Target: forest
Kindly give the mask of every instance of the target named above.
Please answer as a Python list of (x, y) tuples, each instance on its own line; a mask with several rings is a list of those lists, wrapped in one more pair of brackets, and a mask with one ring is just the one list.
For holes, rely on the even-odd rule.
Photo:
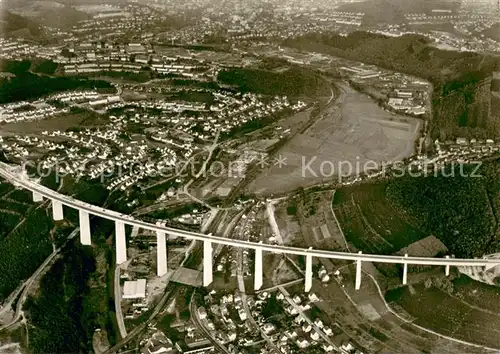
[(452, 173), (450, 169), (444, 174), (417, 177), (405, 176), (391, 180), (386, 191), (389, 199), (395, 207), (408, 217), (413, 225), (439, 238), (456, 257), (482, 257), (483, 255), (500, 251), (500, 230), (498, 221), (500, 214), (500, 162), (488, 162), (483, 165), (477, 173), (479, 177), (470, 177), (474, 167), (467, 167), (465, 176), (460, 176), (457, 169), (454, 177), (446, 177)]
[(307, 69), (297, 67), (293, 67), (286, 71), (278, 73), (259, 69), (234, 69), (221, 71), (218, 76), (218, 81), (227, 85), (237, 86), (241, 92), (249, 92), (267, 95), (306, 96), (316, 96), (329, 94), (329, 89), (326, 81), (319, 75)]
[[(100, 80), (92, 80), (79, 78), (63, 77), (52, 77), (40, 74), (36, 74), (30, 71), (32, 65), (32, 61), (18, 61), (0, 60), (0, 67), (1, 71), (12, 73), (15, 77), (0, 79), (0, 104), (40, 98), (41, 97), (50, 94), (65, 91), (79, 89), (94, 89), (111, 93), (116, 91), (110, 83)], [(32, 71), (49, 72), (55, 68), (49, 63), (42, 62), (35, 67)]]
[(57, 260), (46, 275), (41, 280), (39, 297), (29, 297), (24, 307), (28, 312), (28, 317), (32, 326), (30, 330), (30, 349), (37, 353), (71, 353), (92, 352), (92, 314), (86, 308), (92, 307), (87, 298), (90, 292), (88, 282), (96, 269), (95, 259), (92, 248), (82, 246), (75, 242), (64, 250), (63, 257)]

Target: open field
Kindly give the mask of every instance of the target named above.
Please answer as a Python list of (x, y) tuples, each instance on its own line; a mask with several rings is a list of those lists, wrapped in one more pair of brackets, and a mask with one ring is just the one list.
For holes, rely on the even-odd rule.
[(284, 244), (287, 245), (301, 245), (305, 245), (301, 231), (300, 225), (298, 221), (296, 213), (297, 211), (297, 207), (294, 201), (287, 201), (275, 206), (275, 219), (277, 224)]
[[(419, 302), (415, 297), (410, 300), (414, 307), (415, 313), (411, 313), (407, 308), (401, 307), (398, 303), (387, 301), (391, 303), (392, 308), (401, 318), (390, 311), (385, 304), (373, 280), (364, 271), (362, 277), (361, 290), (354, 290), (355, 266), (351, 265), (341, 271), (342, 275), (341, 283), (343, 288), (357, 308), (350, 315), (359, 322), (364, 317), (364, 323), (358, 326), (361, 330), (358, 334), (364, 338), (371, 337), (375, 339), (373, 348), (382, 345), (387, 348), (383, 351), (409, 353), (416, 352), (423, 353), (485, 353), (489, 350), (457, 342), (419, 328), (412, 324), (418, 325), (440, 334), (474, 343), (474, 341), (462, 338), (454, 334), (445, 333), (426, 324), (420, 323), (417, 317), (424, 313), (426, 318), (432, 321), (436, 309), (431, 303)], [(378, 282), (383, 291), (385, 285), (380, 275), (371, 263), (363, 263), (363, 270), (371, 274)], [(462, 316), (462, 307), (450, 308), (450, 311), (456, 311), (453, 316), (458, 317)], [(409, 291), (408, 286), (395, 291)], [(366, 325), (371, 329), (365, 330)], [(446, 293), (442, 293), (444, 297), (446, 297)]]
[(280, 203), (276, 206), (275, 213), (276, 220), (285, 244), (289, 244), (298, 247), (313, 247), (317, 249), (337, 250), (338, 251), (343, 250), (345, 245), (341, 232), (338, 227), (332, 214), (331, 205), (332, 191), (325, 192), (305, 193), (297, 195)]
[(453, 295), (474, 306), (477, 306), (485, 310), (500, 314), (500, 291), (497, 287), (478, 282), (466, 276), (463, 275), (453, 280)]
[(414, 291), (410, 291), (408, 287), (398, 289), (390, 292), (386, 295), (386, 299), (390, 300), (398, 304), (408, 313), (415, 318), (415, 323), (422, 326), (451, 337), (477, 344), (495, 348), (500, 348), (500, 314), (495, 315), (472, 307), (456, 298), (452, 297), (447, 293), (434, 287), (427, 288), (422, 284), (413, 286)]
[(428, 236), (428, 235), (412, 226), (390, 203), (386, 198), (385, 191), (385, 183), (369, 184), (343, 188), (336, 191), (333, 203), (333, 207), (348, 243), (352, 244), (357, 249), (368, 253), (391, 254), (415, 242)]
[[(409, 273), (409, 283), (414, 285), (397, 288), (388, 292), (386, 298), (396, 312), (417, 325), (446, 336), (478, 345), (494, 348), (500, 348), (500, 337), (498, 331), (500, 324), (499, 292), (497, 288), (476, 282), (464, 276), (452, 280), (448, 288), (451, 294), (433, 287), (426, 289), (423, 283), (434, 277), (439, 284), (440, 277), (445, 278), (441, 269), (433, 269), (427, 273)], [(392, 208), (385, 195), (385, 184), (379, 183), (339, 189), (334, 196), (333, 207), (348, 242), (356, 248), (366, 252), (381, 253), (393, 253), (410, 244), (428, 236), (409, 224), (404, 216)], [(364, 273), (362, 277), (361, 290), (354, 291), (355, 267), (351, 265), (341, 271), (342, 277), (340, 281), (355, 304), (358, 311), (369, 323), (360, 323), (357, 327), (362, 330), (356, 333), (362, 344), (371, 343), (370, 348), (383, 347), (392, 352), (411, 352), (415, 349), (437, 353), (482, 351), (480, 347), (464, 346), (425, 332), (398, 318), (387, 309), (373, 281)], [(399, 278), (387, 278), (382, 275), (383, 269), (377, 270), (372, 263), (363, 263), (363, 269), (376, 277), (384, 293), (386, 288), (402, 282)], [(492, 324), (485, 329), (484, 323)], [(376, 339), (370, 343), (370, 336)]]
[[(308, 314), (312, 317), (319, 318), (334, 330), (334, 341), (344, 338), (349, 338), (354, 342), (358, 343), (358, 348), (370, 348), (365, 352), (378, 353), (437, 353), (441, 354), (472, 353), (488, 353), (488, 350), (452, 341), (421, 329), (399, 318), (388, 310), (373, 281), (364, 273), (360, 291), (355, 291), (354, 284), (355, 265), (341, 268), (342, 277), (337, 281), (332, 279), (327, 285), (321, 284), (315, 280), (311, 291), (320, 297), (321, 302), (315, 303), (315, 308)], [(299, 293), (303, 291), (302, 283), (287, 289), (292, 293)], [(374, 268), (371, 264), (363, 264), (363, 269)]]
[(7, 194), (8, 193), (13, 191), (14, 190), (14, 186), (10, 184), (4, 183), (0, 183), (0, 198)]
[(0, 131), (0, 135), (19, 134), (38, 134), (44, 131), (53, 131), (57, 130), (64, 131), (76, 127), (86, 127), (103, 125), (107, 123), (106, 119), (92, 112), (84, 112), (80, 113), (74, 113), (64, 114), (41, 120), (29, 121), (14, 123), (10, 123), (2, 125)]
[[(422, 121), (417, 119), (401, 116), (384, 111), (369, 97), (355, 91), (343, 83), (341, 88), (341, 94), (335, 105), (329, 108), (324, 114), (324, 118), (318, 120), (306, 131), (293, 137), (277, 154), (286, 158), (286, 166), (272, 166), (262, 172), (249, 187), (251, 192), (259, 194), (270, 194), (288, 191), (298, 188), (329, 181), (335, 176), (339, 175), (339, 164), (343, 162), (352, 164), (353, 172), (344, 165), (341, 172), (344, 176), (356, 172), (358, 162), (360, 172), (374, 167), (369, 165), (363, 166), (369, 161), (380, 164), (385, 161), (398, 161), (414, 154), (414, 142), (418, 137)], [(310, 165), (310, 170), (305, 167)]]

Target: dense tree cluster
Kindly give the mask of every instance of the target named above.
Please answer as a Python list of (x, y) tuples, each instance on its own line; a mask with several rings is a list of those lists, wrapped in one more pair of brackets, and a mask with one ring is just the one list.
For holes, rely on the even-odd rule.
[(278, 95), (295, 96), (306, 95), (310, 96), (325, 95), (329, 92), (327, 83), (320, 75), (304, 68), (293, 67), (288, 70), (283, 72), (277, 72), (255, 69), (234, 69), (221, 71), (218, 76), (218, 81), (227, 85), (237, 86), (241, 92), (250, 92), (268, 95)]
[(29, 319), (33, 327), (30, 331), (30, 345), (33, 351), (39, 353), (71, 353), (92, 352), (92, 334), (90, 312), (86, 310), (92, 305), (87, 303), (86, 298), (89, 294), (90, 290), (87, 284), (91, 276), (96, 269), (95, 259), (91, 248), (74, 244), (66, 248), (63, 258), (57, 260), (50, 270), (41, 280), (40, 296), (29, 298), (25, 306), (29, 313)]
[(21, 280), (29, 278), (34, 272), (52, 252), (52, 244), (50, 238), (51, 221), (47, 215), (45, 209), (40, 208), (29, 213), (25, 222), (13, 231), (6, 233), (3, 229), (5, 224), (0, 224), (0, 234), (4, 236), (0, 240), (0, 281), (0, 301), (8, 296), (19, 284)]
[[(115, 91), (110, 83), (100, 80), (91, 80), (67, 77), (51, 77), (44, 75), (40, 75), (30, 72), (32, 65), (32, 61), (17, 61), (1, 60), (0, 65), (1, 71), (12, 73), (16, 76), (14, 77), (0, 79), (0, 103), (6, 103), (34, 99), (53, 93), (71, 90), (82, 89), (92, 89), (103, 90), (111, 92)], [(33, 71), (39, 71), (47, 73), (55, 69), (52, 64), (43, 62), (35, 67)]]
[(498, 229), (497, 219), (500, 208), (500, 186), (498, 180), (500, 170), (497, 162), (481, 168), (481, 173), (484, 177), (478, 178), (457, 176), (453, 177), (438, 176), (418, 177), (407, 176), (395, 179), (388, 184), (387, 195), (396, 208), (401, 210), (419, 227), (438, 237), (450, 250), (454, 254), (459, 257), (469, 257), (482, 256), (487, 253), (498, 251), (498, 243), (497, 239)]
[(44, 60), (35, 65), (34, 72), (49, 75), (53, 75), (57, 69), (59, 65), (51, 60)]
[(9, 11), (5, 12), (5, 17), (2, 22), (3, 30), (6, 33), (11, 33), (21, 31), (25, 31), (27, 36), (33, 36), (38, 37), (43, 36), (43, 31), (41, 26), (37, 23), (26, 18), (13, 13)]
[(41, 76), (27, 72), (17, 75), (13, 78), (0, 80), (0, 103), (6, 103), (34, 99), (53, 93), (71, 90), (82, 89), (113, 89), (109, 83), (99, 80), (84, 80), (75, 78), (61, 77), (54, 78), (45, 76)]

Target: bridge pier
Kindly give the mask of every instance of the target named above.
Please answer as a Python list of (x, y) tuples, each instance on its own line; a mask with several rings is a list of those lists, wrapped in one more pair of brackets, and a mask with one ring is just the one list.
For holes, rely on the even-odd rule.
[[(406, 263), (403, 263), (403, 285), (406, 285), (407, 283), (407, 277), (408, 267), (408, 263), (404, 262)], [(405, 254), (405, 258), (409, 257), (408, 256), (408, 254)]]
[(80, 237), (80, 241), (82, 245), (91, 245), (91, 231), (90, 226), (89, 213), (88, 212), (83, 210), (79, 210), (79, 217)]
[(125, 230), (125, 224), (122, 222), (116, 221), (115, 224), (116, 251), (116, 264), (121, 264), (127, 261), (126, 239)]
[(167, 272), (167, 255), (166, 238), (166, 234), (165, 232), (157, 231), (157, 275), (160, 277), (166, 274)]
[[(445, 275), (448, 276), (449, 276), (450, 272), (450, 266), (449, 264), (445, 266)], [(448, 259), (451, 257), (448, 255), (446, 255), (446, 259)]]
[[(263, 252), (261, 248), (257, 248), (255, 251), (255, 262), (254, 283), (254, 289), (255, 291), (260, 290), (263, 284)], [(258, 243), (262, 244), (262, 241)]]
[[(305, 291), (306, 293), (310, 291), (312, 287), (312, 279), (313, 275), (312, 266), (312, 255), (306, 255), (306, 261), (305, 280)], [(309, 250), (312, 250), (312, 247), (310, 247)]]
[(60, 221), (64, 219), (63, 207), (62, 203), (58, 201), (52, 200), (52, 205), (53, 219), (56, 221)]
[[(358, 290), (359, 290), (361, 285), (361, 276), (362, 266), (362, 262), (359, 258), (356, 262), (356, 272), (355, 289)], [(359, 251), (358, 254), (362, 255), (362, 251)]]
[(33, 192), (33, 201), (39, 203), (37, 202), (42, 202), (43, 200), (43, 196), (40, 194), (36, 192)]
[(205, 240), (203, 244), (203, 286), (206, 287), (210, 285), (212, 283), (213, 279), (212, 266), (213, 262), (212, 257), (212, 242), (208, 240)]

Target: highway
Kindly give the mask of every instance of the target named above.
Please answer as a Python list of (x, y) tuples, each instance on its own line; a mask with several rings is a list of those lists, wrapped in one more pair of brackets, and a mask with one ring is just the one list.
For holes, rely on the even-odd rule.
[(306, 249), (278, 245), (262, 244), (247, 241), (231, 239), (171, 228), (150, 223), (135, 219), (133, 217), (80, 201), (68, 196), (62, 195), (50, 189), (33, 182), (26, 177), (22, 177), (20, 171), (0, 161), (0, 176), (17, 186), (39, 194), (48, 199), (59, 202), (74, 209), (86, 211), (90, 214), (114, 221), (156, 232), (163, 232), (188, 239), (202, 241), (210, 241), (216, 244), (252, 249), (260, 249), (266, 251), (284, 254), (291, 254), (304, 256), (309, 255), (314, 257), (354, 261), (399, 264), (427, 265), (442, 266), (479, 266), (492, 267), (500, 264), (500, 259), (472, 259), (413, 257), (365, 254), (355, 254), (322, 250)]
[[(175, 299), (182, 287), (181, 285), (177, 283), (169, 282), (166, 289), (165, 293), (158, 303), (155, 307), (152, 313), (147, 320), (132, 330), (123, 338), (113, 346), (102, 354), (115, 354), (123, 347), (143, 331), (147, 328), (147, 327), (173, 299)], [(181, 264), (181, 267), (191, 267), (196, 268), (201, 262), (203, 251), (202, 243), (197, 243), (190, 254)], [(219, 220), (216, 215), (211, 224), (207, 225), (208, 231), (213, 231), (212, 228), (216, 228), (218, 221), (215, 224), (215, 220)]]

